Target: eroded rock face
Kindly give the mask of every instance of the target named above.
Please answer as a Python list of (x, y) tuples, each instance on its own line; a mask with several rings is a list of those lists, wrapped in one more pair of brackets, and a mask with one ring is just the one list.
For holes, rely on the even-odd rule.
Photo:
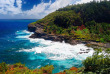
[(28, 31), (33, 32), (37, 32), (35, 31), (40, 32), (42, 30), (43, 33), (43, 25), (37, 24), (29, 24), (28, 27)]
[(44, 26), (39, 24), (36, 24), (32, 25), (34, 24), (29, 24), (28, 27), (28, 31), (33, 32), (35, 33), (31, 35), (30, 38), (42, 38), (46, 40), (50, 40), (55, 41), (63, 42), (63, 41), (72, 45), (76, 45), (77, 44), (82, 43), (82, 41), (75, 40), (67, 36), (56, 35), (52, 34), (54, 35), (50, 34), (46, 34), (48, 33), (44, 32), (43, 28), (44, 30)]
[(28, 31), (33, 32), (35, 32), (36, 28), (36, 26), (31, 24), (29, 24), (28, 27)]
[(28, 31), (33, 32), (35, 33), (31, 35), (30, 38), (42, 38), (46, 40), (49, 40), (62, 42), (65, 41), (63, 42), (68, 43), (72, 45), (81, 44), (81, 43), (85, 44), (89, 44), (98, 46), (107, 47), (108, 48), (109, 47), (110, 49), (110, 43), (108, 44), (101, 43), (97, 42), (89, 41), (84, 41), (72, 39), (71, 37), (58, 35), (53, 35), (55, 34), (51, 35), (53, 34), (48, 34), (45, 32), (44, 32), (43, 28), (44, 30), (44, 26), (40, 24), (36, 24), (32, 25), (34, 24), (29, 24), (28, 27)]

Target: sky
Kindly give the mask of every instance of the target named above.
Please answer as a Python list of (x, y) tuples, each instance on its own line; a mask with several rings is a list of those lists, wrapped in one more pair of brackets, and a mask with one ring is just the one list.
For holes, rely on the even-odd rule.
[(86, 3), (91, 1), (93, 0), (0, 0), (0, 19), (40, 19), (44, 17), (50, 13), (54, 12), (55, 11), (60, 8), (65, 7), (65, 6), (73, 4), (73, 5), (76, 4)]

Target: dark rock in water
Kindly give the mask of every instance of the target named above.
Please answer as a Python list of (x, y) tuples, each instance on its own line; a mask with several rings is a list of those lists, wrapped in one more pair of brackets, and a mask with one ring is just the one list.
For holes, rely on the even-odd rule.
[(89, 51), (91, 49), (85, 49)]
[(89, 50), (91, 49), (86, 49), (87, 52), (91, 51)]
[(84, 51), (86, 50), (80, 49), (80, 51)]
[(89, 52), (85, 52), (83, 53), (87, 53)]
[(84, 52), (79, 52), (79, 54), (82, 54)]

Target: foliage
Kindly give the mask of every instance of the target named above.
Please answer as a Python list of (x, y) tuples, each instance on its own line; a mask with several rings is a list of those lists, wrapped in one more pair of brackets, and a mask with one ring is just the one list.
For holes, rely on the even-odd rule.
[[(86, 26), (89, 30), (92, 36), (92, 38), (91, 36), (92, 40), (96, 40), (97, 41), (96, 37), (97, 39), (98, 37), (98, 41), (105, 42), (106, 42), (110, 41), (109, 37), (110, 39), (109, 35), (110, 37), (110, 24), (106, 23), (97, 23), (94, 21), (90, 21), (85, 24)], [(93, 34), (94, 34), (94, 35), (93, 36)]]
[(13, 67), (25, 67), (25, 64), (17, 63), (13, 65), (15, 66)]
[[(87, 59), (83, 61), (83, 64), (85, 68), (86, 73), (87, 71), (90, 72), (88, 71), (94, 72), (100, 74), (100, 73), (103, 74), (108, 74), (110, 71), (110, 57), (109, 53), (104, 53), (100, 50), (102, 49), (95, 49), (98, 51), (94, 53), (93, 56), (86, 58)], [(100, 52), (103, 53), (99, 55)], [(109, 50), (108, 48), (107, 50)]]
[(109, 54), (110, 54), (110, 48), (108, 48), (104, 51)]
[(61, 14), (55, 16), (55, 18), (54, 22), (57, 26), (65, 28), (67, 28), (71, 26), (82, 25), (82, 21), (80, 15), (81, 14), (77, 14), (73, 11), (64, 11), (66, 12), (60, 11)]
[(32, 22), (34, 23), (30, 23), (34, 25), (35, 23), (36, 25), (36, 22)]
[(97, 22), (101, 22), (99, 23), (104, 22), (110, 23), (109, 19), (110, 17), (110, 12), (109, 14), (110, 8), (110, 2), (106, 0), (103, 1), (99, 2), (96, 2), (95, 1), (88, 3), (84, 4), (72, 5), (62, 8), (61, 8), (57, 11), (66, 11), (73, 10), (77, 13), (80, 13), (82, 18), (83, 18), (83, 21), (84, 23), (90, 21), (95, 20)]
[(52, 74), (52, 70), (54, 69), (53, 65), (49, 65), (51, 66), (47, 65), (44, 67), (39, 68), (44, 72), (42, 73)]
[(11, 65), (7, 65), (7, 64), (3, 62), (4, 63), (0, 63), (0, 74), (45, 74), (43, 73), (48, 74), (52, 74), (52, 70), (55, 68), (51, 65), (50, 66), (48, 65), (44, 67), (42, 67), (39, 69), (37, 69), (31, 70), (24, 66), (26, 65), (19, 63), (18, 63)]
[(8, 67), (7, 69), (7, 64), (5, 62), (1, 62), (3, 63), (0, 63), (0, 72), (3, 72), (7, 71)]
[[(44, 29), (45, 32), (50, 34), (54, 34), (65, 35), (71, 37), (73, 37), (75, 39), (86, 40), (90, 40), (102, 42), (109, 42), (110, 40), (110, 20), (109, 22), (110, 14), (110, 1), (105, 1), (97, 2), (93, 1), (93, 2), (82, 4), (72, 5), (66, 6), (68, 7), (61, 8), (56, 11), (52, 13), (51, 13), (43, 18), (44, 19), (39, 20), (36, 22), (35, 22), (31, 24), (35, 24), (37, 23), (45, 26)], [(83, 25), (85, 26), (84, 30), (82, 29), (77, 30), (79, 29), (77, 28), (82, 26)]]

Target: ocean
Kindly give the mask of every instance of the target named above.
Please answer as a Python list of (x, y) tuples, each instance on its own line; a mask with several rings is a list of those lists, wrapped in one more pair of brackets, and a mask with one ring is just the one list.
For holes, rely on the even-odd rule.
[[(61, 42), (56, 42), (48, 40), (45, 40), (40, 38), (32, 39), (28, 37), (32, 34), (33, 34), (32, 32), (28, 32), (27, 29), (28, 24), (34, 22), (38, 20), (0, 20), (0, 63), (2, 62), (6, 62), (8, 64), (12, 64), (20, 62), (23, 64), (24, 64), (30, 69), (41, 68), (42, 66), (49, 65), (53, 65), (54, 67), (53, 73), (57, 73), (66, 69), (68, 69), (72, 67), (76, 67), (78, 68), (83, 66), (82, 64), (82, 60), (86, 59), (88, 56), (92, 56), (93, 52), (94, 52), (93, 49), (88, 47), (83, 44), (71, 45), (64, 42), (60, 43)], [(91, 50), (87, 52), (89, 53), (84, 53), (80, 54), (80, 52), (84, 52), (88, 51), (85, 49), (89, 49)]]

